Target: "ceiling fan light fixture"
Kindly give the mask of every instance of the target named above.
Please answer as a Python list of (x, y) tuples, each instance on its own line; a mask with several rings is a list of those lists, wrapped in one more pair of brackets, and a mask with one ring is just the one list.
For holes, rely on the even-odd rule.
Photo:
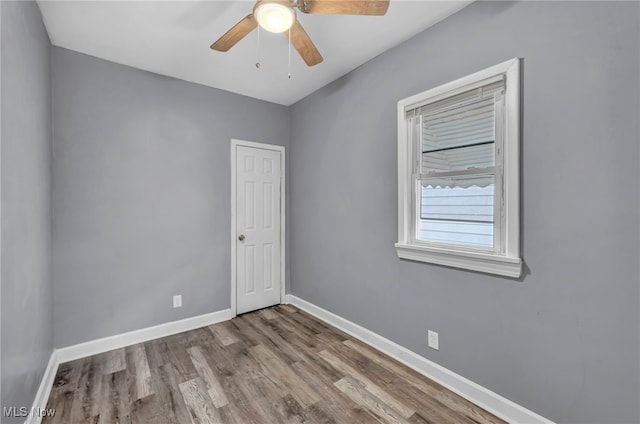
[(259, 2), (255, 7), (254, 14), (260, 26), (267, 31), (274, 33), (281, 33), (287, 31), (292, 26), (295, 21), (295, 14), (291, 7), (277, 1), (267, 1), (263, 2)]

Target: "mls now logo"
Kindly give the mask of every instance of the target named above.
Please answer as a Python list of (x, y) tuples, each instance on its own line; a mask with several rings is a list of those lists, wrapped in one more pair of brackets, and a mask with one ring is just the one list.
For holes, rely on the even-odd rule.
[[(26, 407), (3, 407), (3, 415), (6, 417), (21, 417), (23, 418), (29, 416), (30, 409)], [(53, 417), (56, 411), (55, 409), (33, 408), (31, 410), (33, 417)]]

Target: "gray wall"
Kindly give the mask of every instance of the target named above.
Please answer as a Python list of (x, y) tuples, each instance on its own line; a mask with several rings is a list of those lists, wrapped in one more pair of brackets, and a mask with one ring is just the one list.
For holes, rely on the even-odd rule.
[[(54, 319), (56, 348), (224, 309), (230, 308), (230, 139), (235, 138), (288, 146), (288, 111), (285, 107), (153, 74), (56, 47), (53, 52), (54, 194)], [(184, 307), (172, 310), (172, 295), (181, 293)]]
[[(292, 293), (364, 326), (550, 419), (565, 423), (639, 423), (639, 401), (639, 195), (639, 4), (617, 2), (517, 3), (479, 1), (290, 107), (292, 228), (291, 283)], [(397, 235), (396, 103), (400, 99), (517, 56), (524, 58), (523, 247), (528, 273), (521, 281), (397, 259), (393, 245)], [(426, 348), (427, 328), (440, 332), (440, 352)]]
[[(51, 225), (51, 113), (50, 44), (37, 5), (33, 2), (11, 2), (1, 1), (1, 13), (1, 111), (2, 115), (1, 140), (1, 346), (2, 353), (1, 372), (1, 407), (31, 407), (53, 347), (51, 266), (52, 262)], [(2, 423), (23, 422), (24, 418), (4, 419)]]

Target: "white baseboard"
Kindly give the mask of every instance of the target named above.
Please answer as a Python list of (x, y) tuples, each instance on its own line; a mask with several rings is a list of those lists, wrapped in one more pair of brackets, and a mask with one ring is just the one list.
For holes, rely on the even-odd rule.
[(54, 381), (58, 368), (57, 353), (55, 349), (51, 354), (48, 364), (42, 379), (32, 407), (25, 421), (25, 424), (38, 424), (42, 421), (42, 417), (39, 413), (39, 411), (43, 411), (46, 407), (47, 403)]
[(62, 363), (86, 357), (135, 344), (171, 335), (228, 320), (232, 318), (232, 314), (230, 309), (225, 309), (220, 311), (158, 325), (117, 335), (107, 337), (71, 346), (63, 348), (57, 349), (57, 357), (58, 363)]
[(449, 370), (357, 324), (293, 295), (288, 294), (285, 299), (286, 303), (293, 305), (343, 331), (386, 354), (406, 365), (493, 414), (511, 423), (534, 424), (554, 424), (553, 422), (481, 386), (476, 383)]

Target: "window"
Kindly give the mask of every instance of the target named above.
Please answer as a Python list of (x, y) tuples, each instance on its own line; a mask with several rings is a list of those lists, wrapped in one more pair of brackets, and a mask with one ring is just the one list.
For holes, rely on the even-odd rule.
[(519, 278), (521, 273), (519, 213), (520, 82), (519, 58), (506, 62), (400, 101), (398, 105), (399, 232), (396, 248), (400, 258), (427, 262)]

